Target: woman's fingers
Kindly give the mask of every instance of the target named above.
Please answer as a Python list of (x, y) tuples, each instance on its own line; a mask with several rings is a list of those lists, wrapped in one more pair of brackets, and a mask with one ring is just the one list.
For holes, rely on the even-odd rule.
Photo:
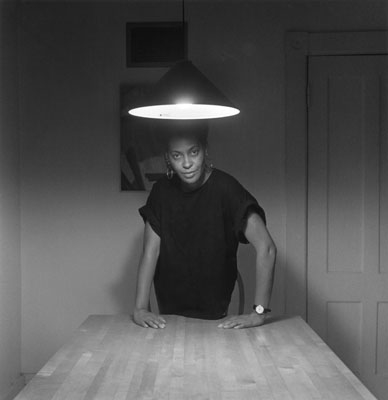
[(218, 327), (223, 328), (229, 329), (230, 328), (234, 328), (238, 329), (243, 328), (257, 327), (263, 325), (265, 322), (265, 316), (259, 315), (255, 313), (250, 313), (252, 314), (247, 314), (231, 317), (222, 322)]
[(241, 322), (238, 317), (232, 317), (226, 320), (222, 323), (218, 325), (218, 327), (227, 329), (232, 328), (233, 328), (239, 324), (241, 323)]
[(158, 317), (155, 315), (146, 320), (145, 322), (147, 323), (149, 327), (157, 329), (161, 328), (161, 329), (165, 328), (166, 324), (166, 322), (163, 317)]
[(248, 316), (244, 315), (240, 316), (233, 316), (227, 319), (217, 326), (220, 328), (228, 329), (232, 329), (230, 328), (238, 329), (245, 328), (251, 326), (250, 321)]
[(156, 329), (160, 327), (154, 322), (155, 321), (149, 320), (145, 322), (147, 323), (149, 327)]
[(145, 328), (149, 328), (150, 327), (155, 329), (164, 328), (165, 328), (166, 324), (166, 320), (161, 316), (155, 314), (147, 310), (139, 310), (134, 313), (134, 319), (135, 323)]
[(157, 326), (157, 327), (162, 329), (165, 328), (165, 323), (161, 322), (163, 321), (158, 321), (156, 322), (155, 322)]
[(163, 317), (159, 316), (158, 315), (157, 322), (157, 323), (160, 328), (164, 328), (166, 324), (166, 320)]
[(225, 328), (229, 327), (236, 322), (236, 321), (238, 317), (236, 316), (231, 316), (226, 319), (217, 326), (220, 328)]

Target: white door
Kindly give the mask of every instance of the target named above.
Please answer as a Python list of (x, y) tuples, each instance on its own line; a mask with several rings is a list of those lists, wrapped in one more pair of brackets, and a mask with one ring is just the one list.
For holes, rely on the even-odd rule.
[(388, 400), (388, 148), (387, 137), (388, 89), (387, 78), (388, 56), (377, 55), (373, 56), (318, 56), (309, 58), (308, 177), (308, 267), (307, 280), (308, 293), (307, 308), (308, 322), (350, 368), (379, 399)]

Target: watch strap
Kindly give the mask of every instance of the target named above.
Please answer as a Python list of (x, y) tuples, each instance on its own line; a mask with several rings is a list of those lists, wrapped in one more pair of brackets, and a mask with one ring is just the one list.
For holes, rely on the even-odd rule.
[(266, 314), (271, 312), (271, 309), (267, 308), (266, 308), (263, 306), (262, 305), (263, 311), (262, 313), (258, 313), (257, 311), (257, 307), (260, 306), (255, 304), (253, 306), (253, 310), (259, 315), (261, 315)]

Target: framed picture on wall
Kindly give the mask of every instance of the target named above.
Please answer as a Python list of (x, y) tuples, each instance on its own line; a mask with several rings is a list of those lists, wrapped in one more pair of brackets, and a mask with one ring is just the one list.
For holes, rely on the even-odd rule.
[(187, 58), (187, 47), (186, 38), (187, 24), (182, 24), (182, 22), (171, 21), (169, 22), (127, 22), (126, 27), (126, 63), (127, 67), (166, 67), (171, 66), (176, 62)]
[(120, 91), (121, 114), (120, 123), (120, 159), (121, 191), (142, 190), (150, 190), (154, 182), (165, 174), (166, 168), (164, 159), (161, 135), (158, 128), (157, 122), (146, 118), (142, 118), (131, 116), (128, 112), (131, 108), (141, 103), (143, 98), (149, 93), (150, 86), (142, 85), (134, 86), (121, 86)]

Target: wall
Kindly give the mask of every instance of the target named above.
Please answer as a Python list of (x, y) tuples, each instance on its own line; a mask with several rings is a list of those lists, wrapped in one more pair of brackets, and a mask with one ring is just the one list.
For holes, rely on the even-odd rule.
[[(141, 248), (142, 222), (136, 210), (146, 201), (147, 192), (119, 192), (119, 84), (124, 83), (141, 83), (155, 81), (165, 69), (126, 69), (125, 64), (125, 21), (180, 19), (180, 6), (173, 2), (113, 3), (58, 3), (27, 2), (22, 7), (21, 57), (22, 123), (22, 178), (21, 189), (22, 223), (22, 370), (27, 373), (36, 372), (90, 313), (130, 312), (133, 304), (137, 264)], [(277, 2), (273, 4), (252, 1), (210, 2), (186, 2), (189, 27), (189, 55), (196, 65), (240, 107), (242, 112), (238, 117), (225, 121), (214, 121), (211, 128), (210, 151), (215, 165), (233, 174), (255, 195), (267, 212), (270, 230), (279, 248), (275, 288), (272, 305), (278, 314), (285, 311), (284, 286), (289, 285), (298, 290), (296, 280), (284, 281), (285, 220), (284, 55), (284, 33), (288, 30), (363, 30), (385, 28), (384, 4), (369, 2)], [(240, 264), (246, 285), (248, 310), (252, 300), (253, 250), (245, 245), (239, 252)]]
[(0, 399), (10, 398), (21, 382), (20, 377), (20, 342), (21, 334), (20, 330), (21, 314), (20, 241), (19, 167), (18, 99), (17, 35), (18, 3), (11, 1), (0, 1), (0, 153)]

